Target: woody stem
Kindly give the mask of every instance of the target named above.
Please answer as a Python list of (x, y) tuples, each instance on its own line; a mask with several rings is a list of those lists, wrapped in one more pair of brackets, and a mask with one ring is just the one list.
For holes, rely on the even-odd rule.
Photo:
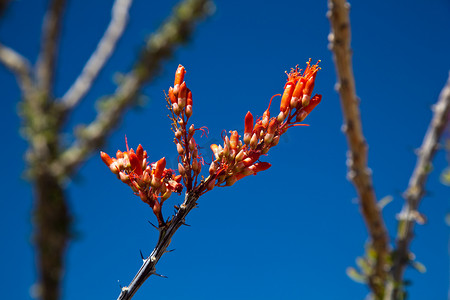
[(156, 265), (169, 246), (173, 236), (180, 226), (185, 223), (185, 219), (188, 214), (196, 205), (199, 195), (196, 190), (185, 194), (185, 199), (183, 203), (179, 208), (177, 212), (172, 219), (165, 226), (160, 226), (158, 242), (149, 257), (143, 260), (143, 264), (131, 282), (128, 287), (123, 287), (121, 292), (117, 300), (124, 300), (131, 299), (136, 292), (151, 275), (155, 275), (156, 273), (155, 269)]

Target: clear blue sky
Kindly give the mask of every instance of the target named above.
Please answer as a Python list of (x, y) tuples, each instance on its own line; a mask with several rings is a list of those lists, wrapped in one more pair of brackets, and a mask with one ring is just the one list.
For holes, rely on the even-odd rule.
[[(267, 4), (257, 1), (224, 1), (218, 2), (215, 15), (199, 25), (191, 42), (178, 50), (153, 83), (145, 88), (144, 93), (148, 98), (146, 108), (128, 111), (124, 121), (102, 150), (111, 154), (124, 147), (124, 134), (134, 149), (140, 142), (147, 149), (153, 162), (165, 155), (171, 167), (175, 166), (176, 150), (173, 144), (163, 94), (172, 83), (176, 66), (181, 62), (187, 69), (186, 79), (194, 98), (193, 122), (198, 126), (209, 126), (209, 138), (197, 141), (204, 149), (205, 156), (210, 157), (209, 144), (218, 142), (222, 130), (243, 129), (245, 113), (250, 109), (254, 115), (262, 115), (271, 96), (282, 91), (285, 81), (284, 71), (311, 58), (322, 60), (314, 91), (323, 95), (322, 102), (308, 118), (309, 127), (292, 128), (265, 160), (273, 164), (272, 169), (241, 181), (231, 188), (217, 188), (200, 199), (199, 208), (192, 212), (187, 221), (192, 226), (180, 228), (171, 244), (176, 251), (165, 255), (156, 269), (170, 278), (151, 277), (134, 299), (296, 299), (363, 299), (368, 291), (365, 286), (351, 281), (345, 274), (346, 267), (355, 265), (354, 259), (363, 253), (367, 234), (355, 200), (355, 189), (346, 179), (346, 140), (340, 130), (342, 119), (338, 95), (334, 92), (335, 73), (331, 55), (327, 48), (329, 28), (325, 1), (272, 1)], [(384, 211), (391, 237), (395, 236), (396, 216), (403, 202), (402, 197), (415, 163), (414, 149), (420, 145), (431, 116), (430, 110), (447, 78), (450, 67), (450, 3), (444, 0), (422, 1), (353, 1), (351, 13), (356, 84), (361, 103), (363, 127), (369, 146), (369, 160), (378, 199), (391, 194), (395, 199)], [(74, 230), (77, 238), (69, 245), (64, 286), (64, 299), (115, 299), (119, 293), (119, 284), (127, 285), (141, 265), (139, 250), (148, 255), (156, 242), (157, 233), (146, 221), (155, 221), (151, 210), (109, 172), (98, 156), (93, 156), (68, 186), (71, 209), (75, 216)], [(0, 122), (5, 166), (0, 184), (3, 196), (0, 202), (0, 237), (3, 242), (0, 251), (0, 283), (3, 299), (30, 299), (29, 290), (35, 279), (33, 250), (30, 242), (31, 228), (32, 189), (22, 178), (26, 143), (19, 135), (20, 121), (16, 113), (20, 96), (14, 77), (0, 65), (0, 85), (3, 107)], [(449, 279), (448, 243), (449, 231), (443, 220), (449, 208), (449, 188), (439, 183), (439, 174), (447, 164), (444, 153), (440, 152), (434, 162), (434, 169), (427, 184), (428, 195), (424, 198), (420, 209), (428, 218), (428, 224), (417, 227), (412, 250), (428, 270), (424, 275), (409, 269), (405, 276), (414, 283), (409, 289), (412, 299), (446, 299)], [(69, 87), (94, 49), (109, 21), (111, 1), (84, 1), (70, 1), (65, 17), (56, 81), (56, 95), (61, 96)], [(169, 14), (174, 1), (148, 1), (136, 0), (131, 9), (131, 20), (116, 52), (87, 97), (75, 113), (67, 129), (69, 134), (75, 121), (90, 122), (95, 114), (94, 103), (99, 97), (114, 92), (113, 73), (128, 71), (145, 38)], [(0, 21), (0, 40), (34, 62), (38, 53), (41, 22), (47, 1), (16, 0)], [(173, 197), (166, 203), (167, 215), (172, 205), (181, 203), (181, 198)]]

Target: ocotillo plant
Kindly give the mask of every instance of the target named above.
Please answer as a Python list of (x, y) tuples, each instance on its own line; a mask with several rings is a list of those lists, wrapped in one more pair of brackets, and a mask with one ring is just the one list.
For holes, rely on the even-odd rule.
[[(200, 174), (205, 161), (194, 138), (195, 133), (199, 132), (203, 135), (207, 133), (207, 127), (196, 127), (189, 122), (193, 112), (193, 97), (184, 80), (185, 68), (179, 64), (175, 74), (174, 86), (170, 87), (166, 96), (174, 139), (178, 155), (178, 176), (173, 169), (166, 169), (166, 161), (164, 157), (154, 163), (149, 163), (147, 152), (140, 145), (134, 150), (127, 147), (126, 151), (117, 151), (115, 159), (101, 151), (101, 159), (121, 181), (129, 186), (140, 199), (151, 207), (158, 221), (159, 239), (155, 248), (148, 258), (143, 260), (143, 265), (129, 286), (123, 288), (118, 299), (130, 299), (147, 278), (152, 274), (156, 275), (155, 266), (166, 250), (174, 233), (183, 224), (188, 213), (195, 207), (200, 196), (216, 187), (232, 186), (237, 181), (249, 175), (254, 175), (271, 167), (271, 163), (259, 161), (273, 147), (277, 145), (281, 136), (291, 127), (307, 125), (302, 123), (310, 112), (314, 109), (321, 100), (321, 95), (312, 95), (316, 75), (319, 69), (318, 64), (312, 65), (310, 59), (304, 72), (297, 66), (290, 71), (282, 94), (274, 95), (270, 100), (267, 110), (255, 122), (251, 111), (247, 113), (244, 120), (244, 131), (243, 140), (236, 130), (222, 136), (223, 145), (212, 144), (211, 149), (214, 155), (213, 160), (209, 166), (209, 174), (206, 178)], [(175, 206), (176, 214), (166, 220), (162, 213), (161, 207), (173, 192), (180, 193), (185, 189), (185, 201), (179, 206)], [(279, 113), (274, 117), (270, 117), (270, 109), (272, 101), (275, 96), (281, 96)]]

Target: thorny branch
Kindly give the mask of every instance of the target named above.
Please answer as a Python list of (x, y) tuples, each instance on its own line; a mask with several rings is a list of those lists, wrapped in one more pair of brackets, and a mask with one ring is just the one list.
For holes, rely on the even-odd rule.
[(76, 169), (94, 149), (98, 148), (116, 125), (121, 119), (124, 111), (132, 105), (144, 83), (153, 78), (157, 73), (160, 67), (162, 60), (168, 58), (176, 48), (180, 44), (184, 42), (188, 39), (196, 21), (210, 14), (213, 7), (212, 1), (204, 0), (183, 0), (175, 9), (173, 14), (158, 31), (149, 38), (133, 70), (126, 75), (114, 94), (103, 101), (101, 110), (94, 121), (79, 132), (77, 140), (61, 155), (60, 159), (51, 166), (52, 171), (59, 176), (62, 176), (73, 173)]
[(64, 109), (69, 110), (77, 105), (90, 89), (94, 81), (114, 51), (117, 43), (119, 39), (122, 35), (128, 21), (128, 12), (132, 2), (132, 0), (115, 0), (112, 10), (112, 17), (110, 22), (94, 53), (93, 53), (84, 67), (80, 75), (62, 98)]
[(385, 300), (400, 299), (402, 291), (401, 286), (405, 269), (410, 261), (409, 246), (414, 236), (414, 225), (420, 215), (417, 210), (421, 200), (425, 193), (425, 186), (428, 175), (432, 169), (432, 160), (438, 148), (439, 141), (449, 121), (450, 107), (450, 75), (446, 84), (440, 94), (438, 101), (433, 108), (434, 114), (424, 138), (423, 142), (418, 152), (418, 156), (415, 168), (411, 177), (407, 188), (404, 193), (405, 203), (398, 217), (399, 221), (396, 243), (396, 248), (394, 251), (394, 258), (391, 273), (393, 281), (389, 282), (386, 292)]
[(338, 80), (337, 87), (340, 96), (344, 119), (344, 123), (343, 130), (347, 138), (349, 149), (347, 163), (349, 168), (348, 177), (354, 184), (359, 197), (361, 211), (367, 226), (371, 240), (372, 246), (377, 254), (377, 259), (375, 268), (373, 274), (369, 280), (369, 286), (378, 298), (383, 294), (383, 283), (387, 275), (385, 269), (386, 259), (389, 252), (387, 230), (381, 212), (377, 205), (376, 196), (373, 187), (371, 172), (367, 165), (367, 144), (363, 134), (359, 108), (358, 106), (359, 100), (356, 95), (355, 82), (353, 74), (351, 56), (352, 52), (350, 44), (351, 36), (351, 31), (349, 15), (349, 11), (350, 5), (344, 0), (329, 0), (328, 3), (329, 10), (327, 14), (331, 25), (331, 32), (329, 36), (330, 48), (332, 50), (335, 63)]
[(199, 196), (193, 191), (186, 194), (184, 203), (179, 208), (173, 219), (168, 222), (165, 226), (159, 228), (159, 236), (157, 244), (149, 257), (143, 260), (143, 264), (131, 282), (127, 287), (123, 287), (117, 300), (124, 300), (131, 299), (133, 296), (150, 275), (157, 275), (155, 269), (156, 265), (163, 254), (167, 252), (167, 248), (170, 244), (172, 237), (181, 225), (185, 224), (185, 219), (189, 212), (196, 206), (196, 202)]

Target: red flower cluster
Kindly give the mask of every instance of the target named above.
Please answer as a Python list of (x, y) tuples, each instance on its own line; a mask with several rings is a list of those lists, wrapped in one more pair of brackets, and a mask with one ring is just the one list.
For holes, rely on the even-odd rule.
[(174, 87), (169, 88), (167, 101), (169, 105), (169, 109), (172, 113), (171, 120), (173, 121), (172, 125), (172, 129), (175, 135), (174, 142), (176, 145), (179, 158), (178, 170), (182, 177), (187, 192), (191, 191), (198, 183), (198, 177), (201, 171), (202, 166), (204, 162), (198, 151), (198, 146), (193, 137), (195, 132), (199, 130), (206, 133), (204, 128), (195, 128), (193, 124), (187, 127), (187, 123), (193, 112), (193, 106), (192, 93), (187, 87), (184, 78), (186, 72), (183, 66), (179, 65), (175, 74)]
[(181, 193), (183, 187), (181, 183), (181, 175), (175, 176), (174, 172), (170, 169), (165, 169), (166, 161), (164, 157), (158, 161), (149, 165), (147, 162), (147, 153), (140, 144), (135, 151), (131, 148), (129, 151), (127, 143), (127, 151), (121, 152), (119, 149), (116, 154), (116, 158), (112, 158), (104, 152), (99, 152), (103, 161), (120, 180), (130, 186), (134, 193), (140, 197), (142, 201), (148, 204), (152, 209), (158, 220), (160, 226), (164, 224), (164, 220), (162, 216), (161, 207), (164, 201), (171, 196), (172, 192)]
[(267, 162), (259, 162), (260, 157), (266, 154), (270, 149), (278, 144), (281, 135), (285, 133), (289, 127), (305, 125), (300, 124), (321, 100), (321, 95), (315, 95), (311, 98), (316, 75), (319, 69), (318, 64), (310, 66), (310, 59), (304, 72), (297, 67), (287, 73), (288, 77), (281, 100), (280, 111), (276, 117), (270, 117), (270, 108), (273, 98), (281, 94), (273, 96), (267, 109), (255, 123), (252, 113), (248, 112), (245, 117), (245, 127), (242, 141), (237, 131), (230, 131), (230, 136), (225, 136), (223, 145), (212, 144), (211, 149), (214, 154), (214, 159), (209, 168), (209, 177), (199, 180), (199, 176), (204, 162), (194, 138), (195, 131), (201, 131), (206, 134), (205, 128), (196, 128), (193, 124), (189, 126), (188, 122), (193, 112), (192, 92), (187, 88), (184, 78), (186, 71), (184, 67), (179, 64), (175, 76), (174, 86), (170, 87), (166, 101), (171, 112), (172, 128), (175, 136), (174, 140), (179, 156), (178, 170), (180, 175), (176, 176), (172, 170), (165, 168), (166, 163), (164, 157), (155, 163), (147, 165), (147, 152), (139, 145), (135, 153), (133, 149), (124, 152), (118, 151), (115, 158), (111, 158), (105, 153), (101, 152), (101, 157), (110, 170), (117, 175), (120, 180), (129, 185), (140, 198), (151, 206), (158, 220), (160, 226), (165, 225), (161, 210), (162, 203), (174, 192), (180, 193), (183, 187), (181, 183), (182, 179), (187, 193), (195, 192), (198, 196), (218, 186), (231, 186), (237, 181), (249, 175), (254, 175), (269, 168), (271, 164)]
[(313, 109), (321, 101), (321, 95), (316, 95), (311, 98), (313, 88), (316, 75), (319, 68), (317, 63), (311, 67), (310, 60), (307, 63), (307, 67), (304, 72), (297, 67), (287, 74), (288, 78), (282, 97), (278, 116), (270, 118), (270, 107), (272, 100), (276, 95), (270, 100), (269, 106), (261, 118), (254, 123), (253, 115), (249, 112), (245, 115), (245, 122), (243, 142), (239, 139), (240, 137), (237, 131), (230, 131), (230, 137), (225, 136), (223, 146), (214, 144), (211, 145), (211, 149), (214, 153), (215, 159), (212, 163), (209, 170), (211, 176), (207, 180), (207, 189), (210, 190), (215, 186), (229, 186), (234, 184), (238, 180), (249, 175), (255, 175), (259, 172), (268, 169), (271, 165), (266, 162), (258, 162), (260, 156), (266, 154), (270, 148), (277, 145), (282, 134), (286, 132), (289, 127), (304, 125), (300, 124)]

